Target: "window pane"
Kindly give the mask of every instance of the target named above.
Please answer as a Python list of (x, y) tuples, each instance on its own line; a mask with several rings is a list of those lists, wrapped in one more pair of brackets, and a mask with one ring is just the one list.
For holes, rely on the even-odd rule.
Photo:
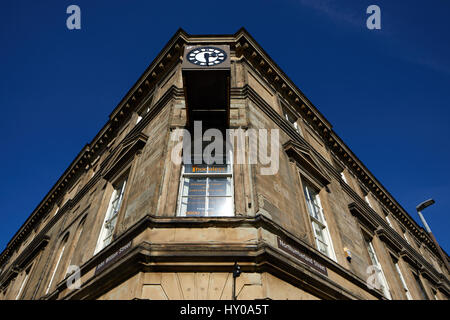
[(313, 211), (313, 217), (321, 222), (323, 222), (322, 216), (321, 214), (321, 210), (319, 206), (313, 203), (311, 206)]
[(207, 179), (205, 178), (186, 178), (184, 182), (183, 189), (183, 196), (206, 196), (206, 187)]
[(208, 181), (208, 195), (211, 196), (231, 196), (231, 183), (230, 179), (226, 178), (209, 178)]
[(318, 239), (323, 242), (326, 242), (324, 236), (323, 232), (323, 228), (317, 224), (318, 223), (313, 222), (313, 226), (315, 234)]
[(327, 245), (319, 241), (317, 241), (318, 249), (319, 251), (328, 256), (328, 249)]
[(204, 197), (183, 197), (182, 199), (181, 208), (181, 212), (185, 214), (187, 216), (204, 216), (205, 212), (206, 202), (206, 198)]
[(209, 197), (208, 200), (209, 204), (207, 212), (208, 217), (209, 216), (231, 216), (233, 215), (232, 208), (232, 198), (230, 197)]
[(318, 196), (316, 192), (310, 188), (306, 186), (305, 185), (304, 191), (306, 199), (308, 210), (310, 215), (317, 220), (321, 222), (323, 222), (322, 218), (321, 217), (320, 205), (317, 198)]

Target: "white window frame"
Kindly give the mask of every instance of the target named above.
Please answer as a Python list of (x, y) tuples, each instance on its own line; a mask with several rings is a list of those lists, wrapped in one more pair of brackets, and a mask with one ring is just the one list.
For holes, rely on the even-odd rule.
[(371, 240), (367, 239), (366, 240), (367, 249), (369, 256), (369, 257), (372, 263), (372, 265), (376, 266), (377, 270), (377, 276), (379, 281), (382, 286), (382, 291), (386, 298), (390, 300), (392, 299), (392, 297), (390, 293), (390, 289), (381, 265), (379, 261), (375, 251)]
[(407, 230), (403, 231), (403, 234), (405, 239), (408, 244), (412, 246), (411, 242), (409, 241), (408, 234)]
[[(320, 252), (324, 254), (336, 262), (336, 257), (333, 244), (327, 223), (324, 214), (320, 199), (318, 192), (313, 188), (309, 186), (306, 182), (303, 182), (304, 186), (304, 191), (307, 208), (309, 215), (317, 248)], [(315, 224), (320, 228), (321, 228), (323, 241), (320, 238), (316, 233)], [(321, 244), (326, 246), (327, 250), (326, 249), (327, 253), (325, 253), (320, 250)], [(316, 213), (317, 217), (313, 214)]]
[(371, 208), (373, 209), (372, 205), (369, 198), (368, 194), (367, 193), (364, 197), (364, 198), (366, 202), (370, 207)]
[(22, 282), (21, 286), (18, 293), (15, 298), (15, 300), (17, 300), (19, 299), (26, 284), (28, 280), (29, 276), (30, 275), (32, 266), (31, 266), (25, 270), (25, 277)]
[(401, 282), (402, 285), (405, 292), (406, 296), (408, 300), (413, 300), (412, 296), (411, 295), (410, 290), (409, 290), (405, 280), (403, 276), (400, 268), (398, 264), (398, 260), (397, 262), (394, 262), (395, 267), (398, 274), (400, 278)]
[(431, 290), (434, 298), (434, 300), (440, 300), (438, 296), (437, 295), (437, 289), (436, 291), (433, 287)]
[(146, 114), (150, 111), (151, 103), (153, 99), (154, 94), (154, 90), (145, 101), (143, 105), (148, 104), (147, 109), (146, 107), (144, 112), (144, 108), (137, 112), (138, 116), (137, 119), (136, 124), (138, 124)]
[[(230, 178), (230, 189), (231, 196), (226, 196), (231, 198), (231, 211), (229, 215), (223, 215), (226, 216), (235, 216), (234, 195), (234, 186), (233, 163), (233, 154), (230, 149), (228, 157), (224, 157), (224, 162), (229, 168), (228, 172), (224, 173), (210, 173), (206, 172), (198, 173), (185, 173), (185, 164), (182, 164), (182, 170), (180, 178), (178, 197), (178, 203), (177, 216), (186, 217), (186, 213), (182, 211), (182, 207), (183, 194), (184, 180), (187, 178)], [(209, 184), (207, 181), (206, 185), (207, 187), (205, 199), (205, 207), (208, 208), (208, 200), (210, 196), (208, 196), (208, 188)], [(206, 214), (200, 217), (207, 217)], [(228, 159), (228, 163), (225, 163)]]
[(144, 116), (149, 112), (150, 108), (151, 107), (148, 107), (146, 108), (144, 113), (138, 114), (138, 115), (136, 123), (137, 124), (141, 121)]
[(348, 184), (347, 180), (345, 176), (344, 171), (342, 171), (341, 170), (340, 175), (343, 181), (347, 184)]
[[(104, 248), (109, 245), (112, 241), (113, 234), (117, 223), (118, 216), (121, 210), (122, 205), (127, 183), (127, 178), (126, 178), (120, 182), (118, 187), (114, 187), (105, 216), (94, 253), (94, 255), (101, 251)], [(108, 231), (111, 227), (111, 223), (114, 219), (115, 223), (108, 236)], [(119, 202), (114, 212), (113, 203), (116, 200)]]
[(420, 298), (423, 298), (423, 300), (430, 300), (427, 293), (425, 288), (419, 275), (413, 272), (412, 274), (415, 281), (415, 284), (417, 288)]
[(385, 216), (386, 220), (391, 228), (394, 228), (389, 218), (389, 216), (386, 212)]
[(63, 246), (60, 251), (59, 258), (58, 256), (57, 262), (52, 273), (52, 275), (48, 284), (45, 295), (46, 294), (48, 294), (52, 285), (53, 281), (57, 271), (63, 255), (67, 244), (68, 238), (63, 238)]
[[(290, 114), (290, 112), (283, 107), (283, 111), (285, 119), (286, 120), (290, 123), (299, 134), (303, 136), (302, 132), (297, 122), (298, 121), (298, 117), (296, 120), (294, 120), (295, 116)], [(292, 119), (289, 118), (293, 117), (292, 118)], [(291, 121), (292, 120), (294, 121)]]

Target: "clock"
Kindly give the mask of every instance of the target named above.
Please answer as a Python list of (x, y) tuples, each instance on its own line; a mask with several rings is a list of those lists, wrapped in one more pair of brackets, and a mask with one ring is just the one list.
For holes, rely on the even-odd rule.
[(218, 65), (225, 61), (227, 57), (227, 55), (224, 50), (216, 47), (199, 47), (190, 51), (186, 56), (189, 62), (195, 65), (208, 67), (209, 66), (213, 66)]

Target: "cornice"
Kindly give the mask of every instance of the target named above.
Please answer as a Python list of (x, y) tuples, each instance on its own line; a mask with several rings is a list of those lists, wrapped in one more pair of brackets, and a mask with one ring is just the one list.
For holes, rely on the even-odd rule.
[[(253, 217), (206, 217), (202, 218), (178, 217), (163, 217), (147, 215), (113, 241), (113, 243), (81, 266), (81, 275), (86, 274), (119, 248), (133, 239), (147, 228), (176, 228), (245, 227), (264, 228), (274, 234), (283, 238), (307, 251), (311, 256), (325, 264), (331, 270), (358, 286), (378, 297), (382, 298), (381, 292), (368, 289), (365, 281), (308, 245), (274, 222), (261, 215)], [(307, 270), (306, 274), (309, 279), (315, 283), (320, 279), (323, 286), (338, 288), (342, 292), (347, 292), (339, 298), (357, 298), (346, 289), (310, 268), (283, 254), (278, 250), (263, 242), (256, 245), (229, 243), (216, 244), (196, 243), (179, 243), (159, 245), (145, 242), (144, 247), (149, 254), (145, 254), (142, 259), (131, 259), (129, 268), (134, 270), (133, 263), (148, 263), (155, 260), (163, 262), (165, 271), (172, 267), (166, 263), (175, 262), (179, 260), (184, 262), (188, 261), (197, 262), (199, 257), (216, 261), (234, 261), (237, 257), (245, 261), (270, 261), (263, 257), (270, 251), (270, 257), (275, 259), (275, 265), (281, 266), (280, 263), (290, 268), (294, 266), (302, 270)], [(92, 288), (100, 285), (100, 280), (105, 274), (125, 262), (121, 261), (106, 270), (98, 276), (92, 277), (85, 282), (87, 286)], [(57, 298), (59, 292), (65, 290), (65, 279), (57, 285), (56, 291), (50, 294), (46, 299)], [(134, 248), (130, 251), (130, 255), (139, 252), (142, 245), (134, 243)], [(76, 296), (85, 295), (86, 292), (72, 293)], [(152, 263), (152, 270), (158, 268)], [(152, 251), (157, 253), (153, 258)], [(283, 271), (289, 276), (289, 271)], [(186, 264), (182, 268), (186, 271)], [(249, 251), (254, 252), (249, 255)], [(305, 275), (304, 271), (300, 273)]]

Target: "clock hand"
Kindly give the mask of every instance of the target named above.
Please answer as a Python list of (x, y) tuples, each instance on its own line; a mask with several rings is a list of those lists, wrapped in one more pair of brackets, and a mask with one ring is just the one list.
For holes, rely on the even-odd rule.
[(205, 53), (204, 55), (206, 62), (207, 67), (209, 63), (209, 53)]

